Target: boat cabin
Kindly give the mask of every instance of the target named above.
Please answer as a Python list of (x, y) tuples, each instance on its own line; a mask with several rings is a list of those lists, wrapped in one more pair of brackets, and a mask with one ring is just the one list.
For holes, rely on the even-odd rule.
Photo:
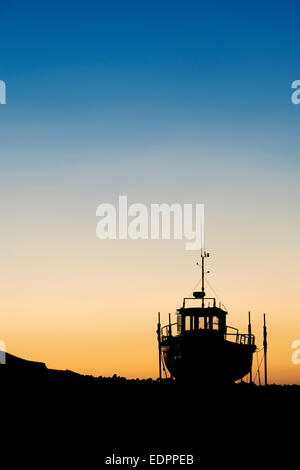
[[(227, 312), (220, 307), (217, 307), (215, 298), (204, 298), (201, 292), (193, 292), (194, 297), (188, 298), (184, 298), (183, 305), (176, 313), (177, 315), (177, 330), (178, 334), (189, 334), (190, 332), (213, 331), (222, 335), (226, 335), (226, 316)], [(186, 305), (192, 303), (189, 301), (194, 301), (198, 299), (201, 299), (201, 305)]]

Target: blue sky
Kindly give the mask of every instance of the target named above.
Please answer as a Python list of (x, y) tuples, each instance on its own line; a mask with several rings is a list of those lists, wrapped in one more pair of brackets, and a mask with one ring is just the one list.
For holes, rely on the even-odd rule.
[[(37, 159), (43, 159), (41, 152), (53, 147), (52, 161), (59, 159), (60, 151), (64, 149), (80, 159), (84, 151), (89, 154), (89, 148), (101, 150), (111, 159), (114, 152), (128, 154), (138, 146), (145, 148), (157, 143), (175, 142), (175, 147), (183, 141), (196, 148), (203, 139), (234, 139), (258, 139), (269, 152), (278, 151), (278, 138), (293, 162), (297, 145), (297, 131), (300, 111), (290, 103), (290, 83), (299, 76), (298, 17), (300, 5), (295, 2), (253, 2), (247, 5), (236, 2), (158, 2), (95, 2), (27, 2), (2, 2), (1, 50), (0, 77), (7, 82), (7, 106), (0, 109), (2, 146), (22, 165)], [(31, 157), (18, 153), (21, 145)]]
[[(248, 178), (255, 187), (262, 174), (266, 185), (281, 187), (283, 179), (296, 178), (299, 171), (299, 135), (300, 107), (291, 104), (291, 82), (299, 78), (298, 16), (300, 7), (295, 1), (285, 2), (214, 2), (170, 1), (134, 2), (88, 1), (83, 2), (1, 2), (2, 27), (0, 33), (1, 47), (0, 78), (7, 83), (7, 104), (0, 107), (1, 162), (3, 171), (9, 175), (2, 184), (15, 186), (30, 192), (32, 187), (55, 186), (59, 178), (74, 176), (74, 184), (69, 190), (69, 198), (79, 199), (76, 184), (81, 184), (82, 194), (94, 191), (88, 204), (95, 205), (103, 196), (110, 198), (133, 191), (137, 198), (150, 199), (154, 193), (168, 199), (188, 197), (209, 203), (212, 197), (210, 183), (203, 177), (199, 195), (198, 176), (204, 173), (214, 178), (217, 184), (213, 191), (239, 186)], [(59, 200), (67, 195), (62, 190), (55, 195)], [(178, 184), (182, 177), (189, 185)]]
[[(232, 314), (237, 323), (247, 318), (246, 311), (252, 307), (260, 323), (262, 310), (273, 313), (273, 339), (286, 363), (272, 366), (274, 379), (299, 381), (296, 368), (290, 369), (290, 344), (295, 338), (293, 322), (282, 323), (282, 312), (288, 310), (282, 292), (289, 293), (289, 316), (298, 322), (299, 218), (299, 141), (300, 107), (291, 103), (291, 82), (300, 78), (299, 29), (299, 1), (206, 2), (194, 1), (26, 1), (2, 0), (0, 4), (0, 78), (7, 84), (7, 105), (0, 105), (1, 221), (1, 257), (0, 284), (3, 316), (2, 329), (11, 352), (45, 361), (49, 366), (82, 370), (95, 359), (101, 341), (113, 340), (111, 333), (118, 321), (133, 334), (150, 343), (133, 350), (134, 362), (130, 359), (118, 370), (122, 357), (117, 357), (112, 370), (128, 375), (154, 374), (152, 338), (153, 312), (174, 307), (194, 284), (196, 254), (184, 252), (183, 243), (101, 243), (95, 236), (97, 205), (103, 202), (117, 202), (118, 195), (127, 194), (130, 202), (205, 203), (207, 245), (217, 256), (212, 278), (224, 291), (223, 302), (232, 306)], [(147, 372), (133, 365), (143, 348), (147, 351)], [(93, 351), (89, 333), (79, 349), (77, 341), (84, 328), (95, 332)], [(53, 337), (60, 352), (62, 363), (53, 357)], [(115, 295), (115, 286), (124, 290), (121, 305)], [(90, 372), (110, 374), (111, 370), (103, 371), (100, 364)], [(67, 337), (75, 347), (67, 352)], [(140, 294), (140, 304), (135, 302), (136, 289)], [(280, 372), (283, 368), (290, 373), (283, 378)], [(148, 326), (136, 326), (140, 320)], [(85, 351), (86, 357), (79, 356), (79, 351)]]
[[(286, 200), (286, 190), (299, 175), (299, 141), (300, 106), (291, 105), (291, 82), (299, 78), (298, 15), (300, 7), (296, 2), (253, 2), (247, 5), (236, 2), (193, 2), (189, 1), (107, 2), (89, 0), (84, 2), (1, 2), (2, 27), (0, 33), (1, 47), (0, 78), (7, 83), (7, 104), (0, 106), (1, 165), (4, 176), (3, 187), (8, 189), (14, 200), (38, 200), (62, 207), (62, 199), (78, 207), (86, 199), (79, 217), (88, 218), (102, 199), (115, 200), (118, 194), (127, 194), (141, 201), (150, 201), (154, 196), (170, 202), (177, 200), (204, 202), (209, 207), (216, 207), (222, 203), (222, 194), (234, 191), (227, 201), (228, 211), (237, 203), (236, 194), (243, 208), (251, 199), (248, 188), (254, 188), (259, 195), (277, 192), (277, 197)], [(38, 220), (37, 213), (30, 214), (28, 201), (28, 218)], [(51, 197), (44, 192), (45, 188), (50, 188)]]

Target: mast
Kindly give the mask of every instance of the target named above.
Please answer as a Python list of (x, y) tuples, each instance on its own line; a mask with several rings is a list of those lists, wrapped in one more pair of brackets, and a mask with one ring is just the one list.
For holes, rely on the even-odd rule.
[(203, 256), (203, 252), (201, 252), (202, 268), (202, 293), (206, 292), (205, 291), (205, 289), (204, 282), (205, 282), (204, 275), (204, 265), (205, 253)]
[(160, 312), (158, 312), (158, 316), (157, 333), (158, 342), (159, 358), (159, 378), (161, 381), (162, 376), (161, 369), (161, 329), (160, 316)]
[[(250, 346), (252, 343), (252, 339), (251, 320), (251, 314), (249, 310), (248, 315), (248, 329), (249, 341), (248, 339)], [(249, 382), (252, 383), (252, 362), (251, 365), (249, 375)]]
[(266, 315), (264, 312), (264, 318), (263, 335), (263, 339), (264, 357), (264, 365), (265, 381), (265, 385), (267, 385), (268, 384), (267, 379), (267, 334), (266, 319)]
[(202, 280), (202, 286), (201, 290), (202, 294), (202, 309), (204, 306), (204, 298), (206, 294), (205, 293), (205, 258), (209, 257), (209, 253), (206, 252), (201, 249), (201, 262)]

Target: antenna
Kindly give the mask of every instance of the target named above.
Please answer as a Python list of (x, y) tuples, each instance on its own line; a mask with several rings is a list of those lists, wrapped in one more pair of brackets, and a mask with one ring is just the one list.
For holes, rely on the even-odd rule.
[[(206, 294), (205, 293), (205, 262), (204, 260), (210, 256), (210, 254), (202, 249), (201, 250), (201, 261), (202, 279), (202, 285), (201, 289), (202, 293), (201, 297), (202, 299), (202, 307), (204, 307), (204, 298)], [(195, 263), (199, 266), (199, 262)], [(209, 272), (208, 270), (207, 273)]]
[(205, 258), (209, 257), (210, 255), (206, 251), (202, 251), (201, 254), (202, 273), (202, 289), (201, 289), (204, 294), (205, 294), (205, 288), (204, 284), (205, 280)]

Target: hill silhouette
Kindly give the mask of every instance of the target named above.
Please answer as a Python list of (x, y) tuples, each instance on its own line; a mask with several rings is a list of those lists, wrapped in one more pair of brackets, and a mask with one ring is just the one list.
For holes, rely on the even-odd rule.
[[(232, 454), (233, 462), (253, 452), (253, 445), (262, 446), (263, 452), (260, 456), (260, 461), (275, 452), (287, 458), (285, 441), (288, 437), (289, 455), (292, 451), (294, 434), (291, 425), (297, 421), (300, 398), (300, 385), (270, 385), (266, 387), (240, 383), (227, 387), (200, 387), (193, 383), (179, 385), (171, 381), (128, 379), (114, 375), (110, 377), (96, 377), (78, 374), (68, 370), (64, 371), (50, 369), (43, 363), (29, 361), (7, 354), (7, 364), (0, 366), (2, 425), (5, 430), (2, 441), (2, 449), (10, 449), (10, 458), (29, 463), (32, 468), (41, 468), (40, 454), (59, 469), (62, 464), (84, 463), (85, 468), (103, 467), (105, 457), (114, 453), (121, 455), (147, 455), (151, 453), (192, 453), (204, 467), (204, 455), (209, 456), (210, 465), (223, 465), (227, 455)], [(140, 468), (149, 466), (146, 461)]]

